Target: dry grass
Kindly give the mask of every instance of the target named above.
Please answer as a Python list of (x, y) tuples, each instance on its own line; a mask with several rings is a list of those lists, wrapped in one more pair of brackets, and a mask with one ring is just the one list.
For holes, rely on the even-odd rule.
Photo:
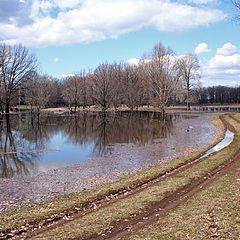
[[(51, 216), (73, 210), (76, 208), (81, 208), (86, 205), (99, 199), (105, 198), (104, 196), (112, 194), (122, 190), (138, 186), (176, 167), (182, 163), (186, 162), (204, 152), (209, 148), (213, 146), (212, 145), (207, 148), (199, 152), (192, 153), (191, 155), (177, 158), (172, 161), (167, 165), (163, 165), (154, 167), (150, 167), (143, 171), (133, 175), (125, 177), (114, 183), (110, 184), (106, 184), (97, 188), (86, 191), (79, 193), (75, 193), (58, 197), (53, 200), (40, 204), (33, 205), (29, 207), (9, 212), (5, 212), (0, 214), (0, 230), (4, 232), (11, 229), (17, 228), (25, 224), (39, 221), (50, 218)], [(213, 122), (217, 129), (223, 129), (223, 125), (217, 116)], [(223, 133), (219, 138), (214, 144), (218, 141), (220, 141), (223, 136)]]
[(159, 221), (139, 232), (130, 238), (131, 240), (136, 239), (154, 240), (155, 239), (164, 240), (187, 239), (195, 239), (199, 240), (216, 239), (232, 240), (240, 238), (240, 208), (239, 204), (240, 198), (239, 184), (240, 164), (238, 163), (233, 171), (218, 180), (208, 188), (197, 194), (185, 203), (181, 205), (178, 209), (169, 213), (166, 217), (159, 219)]
[(234, 118), (237, 118), (235, 119), (240, 120), (240, 114), (234, 114), (234, 116), (233, 114)]
[(72, 238), (70, 239), (79, 238), (90, 237), (92, 234), (97, 233), (101, 234), (105, 229), (111, 228), (111, 226), (116, 224), (135, 215), (140, 211), (147, 208), (152, 204), (159, 200), (163, 199), (165, 197), (171, 192), (177, 190), (178, 188), (187, 184), (187, 179), (179, 179), (177, 182), (175, 178), (172, 178), (165, 181), (164, 180), (164, 184), (160, 184), (156, 186), (151, 187), (140, 193), (131, 197), (119, 201), (112, 205), (108, 207), (103, 208), (91, 214), (85, 216), (79, 219), (69, 223), (63, 226), (50, 231), (35, 237), (34, 239), (61, 239)]
[[(104, 230), (112, 228), (111, 226), (130, 218), (139, 212), (149, 207), (154, 203), (162, 199), (175, 191), (192, 182), (193, 179), (196, 179), (201, 177), (227, 160), (235, 154), (239, 147), (240, 143), (238, 134), (231, 145), (220, 152), (207, 158), (201, 162), (184, 171), (183, 171), (176, 175), (170, 177), (154, 186), (150, 187), (143, 191), (135, 195), (117, 202), (112, 205), (99, 210), (84, 217), (73, 221), (63, 226), (42, 234), (32, 239), (68, 239), (89, 237), (93, 234), (99, 233), (100, 235)], [(236, 122), (226, 117), (226, 120), (230, 122), (235, 127), (237, 127)], [(239, 133), (240, 129), (238, 129)]]
[[(215, 239), (234, 240), (240, 239), (240, 179), (240, 162), (238, 162), (233, 170), (219, 179), (206, 189), (198, 193), (185, 203), (181, 205), (178, 209), (169, 213), (166, 217), (159, 219), (159, 221), (152, 225), (142, 230), (130, 238), (131, 240), (136, 239), (154, 240), (155, 239), (164, 240), (187, 239), (195, 239), (200, 240)], [(237, 136), (233, 147), (239, 147), (240, 143), (240, 126), (230, 119), (231, 124), (233, 124), (237, 130)], [(238, 114), (238, 120), (240, 117)]]
[(119, 191), (130, 188), (135, 187), (144, 183), (172, 169), (183, 162), (187, 161), (193, 157), (199, 155), (199, 153), (195, 153), (190, 156), (186, 156), (174, 159), (170, 164), (161, 166), (153, 167), (148, 168), (140, 173), (125, 177), (114, 183), (106, 184), (91, 190), (86, 190), (80, 193), (74, 193), (58, 197), (50, 201), (48, 201), (42, 204), (36, 204), (29, 207), (17, 210), (6, 212), (0, 214), (0, 230), (3, 231), (21, 226), (27, 222), (34, 222), (49, 218), (55, 214), (59, 214), (63, 212), (74, 210), (76, 208), (81, 208), (87, 204), (103, 198), (107, 195), (113, 194)]
[[(218, 104), (214, 105), (192, 105), (192, 107), (198, 107), (203, 108), (207, 107), (214, 108), (225, 108), (229, 107), (234, 108), (240, 108), (240, 104), (231, 104), (221, 105)], [(49, 112), (59, 113), (67, 111), (69, 111), (69, 108), (67, 107), (58, 107), (54, 108), (48, 108), (42, 109), (42, 111)], [(82, 108), (84, 107), (79, 107), (78, 106), (77, 111), (84, 111), (82, 110), (91, 111), (101, 111), (101, 107), (96, 105), (91, 105), (93, 106), (89, 106), (84, 109)], [(186, 106), (184, 105), (181, 105), (177, 106), (173, 106), (167, 107), (167, 111), (171, 112), (174, 111), (184, 111), (186, 110)], [(139, 111), (159, 111), (159, 108), (158, 108), (154, 106), (143, 106), (138, 108)], [(117, 109), (120, 111), (127, 111), (131, 109), (126, 106), (127, 105), (122, 105)], [(30, 108), (30, 106), (24, 105), (19, 105), (21, 106), (15, 106), (19, 109), (24, 110), (29, 110)], [(108, 111), (113, 111), (116, 109), (112, 108), (109, 108)], [(193, 112), (191, 111), (185, 111), (188, 112)]]

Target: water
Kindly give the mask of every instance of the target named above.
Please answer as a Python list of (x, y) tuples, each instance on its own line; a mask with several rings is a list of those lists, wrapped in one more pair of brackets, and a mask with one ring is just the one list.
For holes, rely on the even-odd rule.
[(240, 112), (240, 108), (238, 107), (193, 107), (195, 106), (191, 107), (191, 110), (198, 111), (214, 112)]
[(20, 116), (11, 116), (10, 121), (2, 120), (0, 123), (0, 177), (5, 178), (22, 177), (30, 175), (35, 175), (41, 172), (45, 172), (52, 169), (63, 167), (86, 161), (89, 157), (97, 157), (107, 155), (112, 153), (114, 144), (118, 143), (131, 144), (142, 146), (146, 146), (154, 143), (154, 140), (164, 138), (175, 134), (176, 123), (185, 118), (194, 118), (197, 116), (181, 115), (168, 115), (164, 121), (159, 119), (159, 114), (148, 112), (121, 112), (117, 114), (110, 113), (105, 116), (99, 114), (83, 113), (76, 116), (67, 115), (67, 116), (43, 116), (40, 124), (30, 118), (28, 114)]
[(63, 194), (80, 191), (114, 181), (124, 176), (135, 173), (151, 165), (165, 164), (181, 154), (188, 154), (197, 149), (206, 147), (214, 141), (218, 135), (210, 123), (212, 118), (209, 114), (169, 114), (163, 122), (157, 113), (147, 112), (122, 112), (115, 115), (110, 113), (105, 116), (97, 114), (81, 114), (77, 116), (42, 116), (40, 125), (28, 115), (17, 115), (11, 116), (10, 121), (0, 120), (0, 212), (27, 206), (33, 203), (39, 203)]
[(203, 156), (200, 157), (203, 158), (211, 154), (219, 151), (226, 147), (233, 141), (234, 137), (234, 133), (229, 130), (226, 131), (226, 132), (223, 140), (217, 144), (212, 148), (207, 151)]

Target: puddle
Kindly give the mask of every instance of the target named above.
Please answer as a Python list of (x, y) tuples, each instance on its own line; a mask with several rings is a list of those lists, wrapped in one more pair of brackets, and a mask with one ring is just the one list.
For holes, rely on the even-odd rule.
[(203, 158), (211, 154), (219, 151), (226, 147), (233, 141), (234, 137), (234, 133), (229, 130), (227, 130), (225, 134), (224, 139), (212, 148), (210, 149), (202, 156), (199, 158)]

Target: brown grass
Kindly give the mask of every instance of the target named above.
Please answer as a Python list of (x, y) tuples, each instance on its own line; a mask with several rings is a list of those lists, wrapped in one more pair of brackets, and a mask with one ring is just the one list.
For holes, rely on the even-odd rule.
[[(0, 228), (2, 232), (23, 226), (27, 223), (39, 221), (49, 218), (54, 215), (73, 210), (76, 208), (81, 208), (88, 203), (93, 202), (104, 197), (104, 196), (112, 194), (124, 189), (135, 187), (148, 181), (174, 168), (180, 164), (189, 160), (197, 156), (201, 152), (197, 152), (190, 155), (174, 159), (171, 163), (167, 165), (147, 168), (147, 169), (139, 173), (124, 178), (115, 183), (110, 184), (106, 184), (100, 187), (80, 193), (71, 194), (59, 197), (51, 201), (41, 204), (28, 207), (23, 209), (2, 213), (0, 216)], [(143, 193), (135, 198), (125, 201), (121, 201), (108, 210), (104, 209), (97, 212), (100, 215), (89, 215), (90, 220), (82, 220), (86, 226), (81, 228), (86, 230), (82, 234), (86, 234), (88, 228), (88, 234), (92, 234), (92, 229), (88, 227), (90, 223), (94, 225), (95, 223), (94, 231), (102, 231), (103, 228), (114, 222), (128, 218), (133, 214), (134, 214), (140, 209), (145, 208), (161, 197), (162, 198), (171, 192), (188, 183), (193, 178), (205, 173), (200, 164), (200, 168), (193, 172), (187, 177), (181, 174), (175, 178), (172, 178), (166, 181), (162, 184), (153, 188), (148, 189)], [(219, 120), (215, 120), (215, 123), (218, 128), (223, 128), (223, 126)], [(210, 165), (206, 164), (206, 168), (217, 165), (216, 161), (211, 161)], [(112, 212), (119, 213), (119, 209), (124, 209), (124, 211), (121, 210), (119, 215), (110, 216)], [(153, 196), (155, 191), (155, 197), (151, 199), (146, 196)], [(91, 216), (93, 219), (97, 219), (97, 223), (91, 220)], [(134, 206), (130, 210), (128, 206)], [(223, 162), (226, 156), (224, 154)], [(99, 217), (102, 216), (103, 220)]]
[[(81, 239), (89, 237), (93, 234), (100, 234), (107, 229), (111, 229), (111, 225), (115, 225), (119, 222), (125, 221), (144, 209), (148, 208), (153, 204), (186, 185), (191, 183), (194, 179), (198, 179), (230, 158), (235, 154), (239, 147), (240, 143), (239, 134), (231, 145), (220, 152), (207, 158), (201, 162), (182, 172), (174, 176), (172, 176), (161, 182), (135, 195), (117, 202), (110, 206), (101, 209), (95, 212), (57, 228), (37, 236), (32, 239), (74, 239), (76, 238)], [(226, 117), (226, 120), (229, 122), (240, 132), (236, 122)], [(139, 235), (139, 239), (142, 239), (142, 235)], [(145, 233), (148, 234), (148, 228)], [(150, 239), (158, 239), (156, 238), (147, 238)]]
[[(240, 162), (238, 162), (233, 170), (213, 183), (210, 187), (198, 193), (189, 200), (174, 211), (170, 212), (166, 217), (159, 219), (159, 221), (149, 227), (142, 230), (130, 238), (131, 240), (136, 239), (150, 239), (152, 240), (157, 239), (161, 240), (188, 239), (196, 239), (200, 240), (215, 239), (235, 240), (240, 239), (240, 180)], [(230, 122), (234, 125), (237, 130), (237, 135), (235, 143), (235, 147), (239, 148), (240, 140), (240, 126), (232, 120)], [(238, 120), (240, 117), (238, 114)]]

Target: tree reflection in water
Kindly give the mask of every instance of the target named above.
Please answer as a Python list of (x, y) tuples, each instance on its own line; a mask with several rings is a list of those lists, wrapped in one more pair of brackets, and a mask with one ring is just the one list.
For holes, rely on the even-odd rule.
[(73, 142), (76, 144), (86, 145), (94, 141), (94, 149), (93, 154), (96, 156), (102, 155), (111, 152), (111, 145), (118, 143), (131, 143), (144, 146), (151, 144), (158, 138), (164, 138), (173, 133), (174, 129), (174, 122), (180, 119), (180, 115), (167, 115), (165, 119), (161, 119), (161, 115), (159, 113), (147, 112), (119, 112), (115, 113), (108, 113), (104, 114), (98, 113), (85, 113), (69, 117), (63, 117), (62, 121), (57, 124), (68, 137), (69, 141)]
[[(112, 151), (112, 146), (116, 143), (131, 143), (145, 146), (153, 143), (156, 138), (164, 138), (173, 133), (174, 129), (174, 123), (182, 117), (179, 115), (167, 115), (165, 119), (160, 119), (161, 115), (153, 112), (127, 112), (107, 113), (105, 114), (84, 112), (74, 116), (71, 115), (59, 116), (54, 115), (50, 116), (43, 116), (41, 120), (41, 124), (34, 123), (27, 114), (22, 117), (12, 116), (10, 120), (7, 116), (0, 124), (0, 146), (1, 150), (0, 177), (4, 178), (21, 177), (39, 171), (36, 169), (36, 162), (41, 160), (41, 152), (26, 152), (32, 150), (47, 149), (50, 141), (55, 134), (61, 133), (70, 144), (87, 148), (90, 144), (94, 144), (88, 156), (102, 156)], [(71, 158), (71, 151), (68, 156)]]
[(34, 169), (34, 164), (33, 160), (37, 159), (38, 155), (34, 152), (25, 152), (27, 142), (21, 136), (19, 132), (11, 127), (11, 123), (8, 115), (6, 115), (5, 121), (1, 121), (0, 126), (0, 152), (1, 150), (0, 159), (0, 178), (8, 178), (19, 177), (24, 176), (29, 174), (30, 169)]

